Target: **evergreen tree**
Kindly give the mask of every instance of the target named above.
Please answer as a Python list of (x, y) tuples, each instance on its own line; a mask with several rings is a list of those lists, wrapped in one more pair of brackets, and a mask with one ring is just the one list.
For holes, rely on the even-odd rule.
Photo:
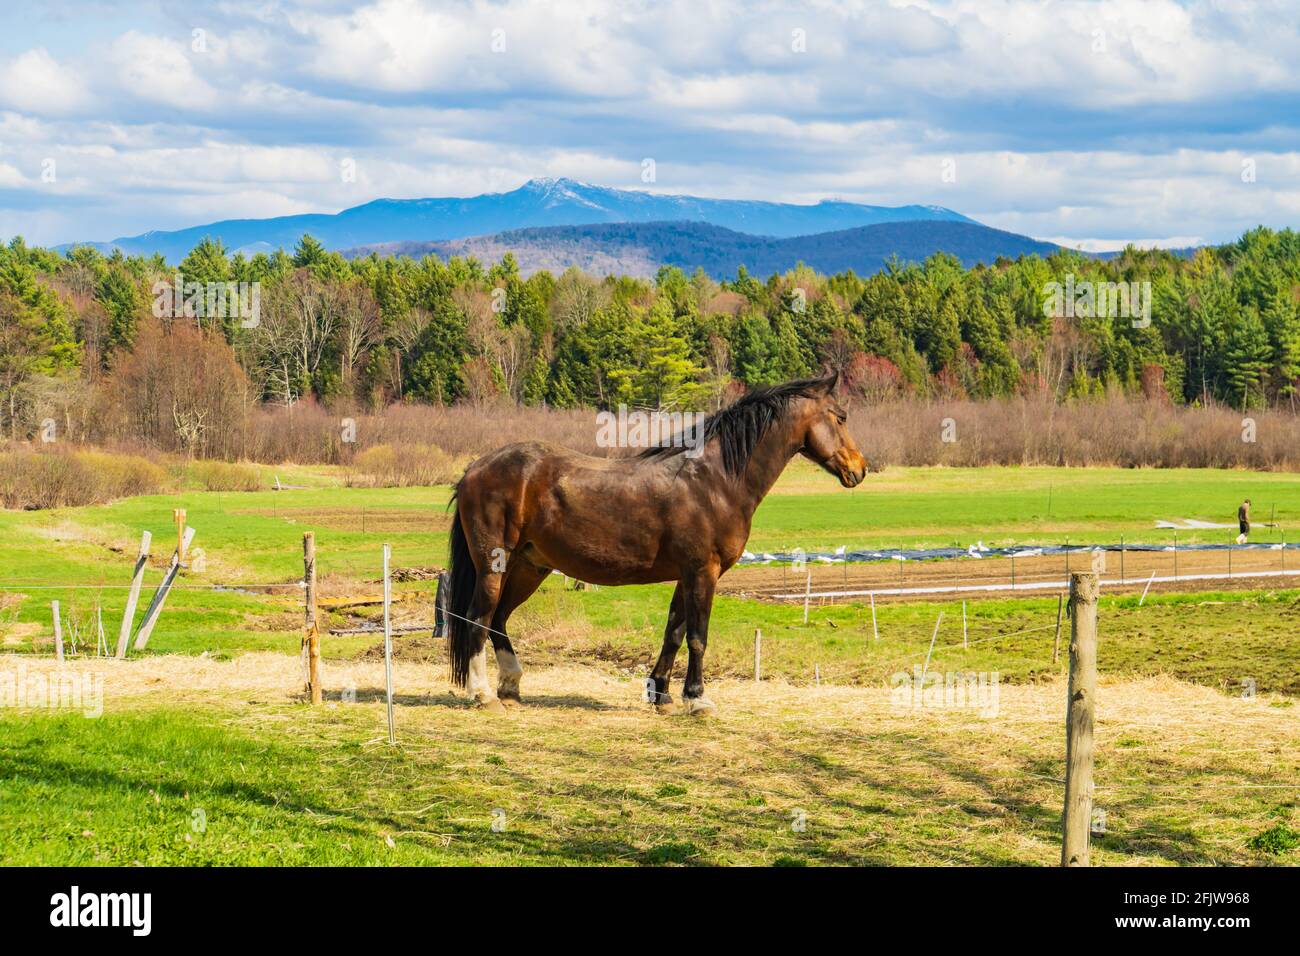
[(1240, 311), (1239, 317), (1228, 332), (1225, 351), (1226, 376), (1228, 396), (1238, 408), (1264, 404), (1263, 386), (1270, 367), (1272, 352), (1267, 331), (1255, 307), (1251, 306)]

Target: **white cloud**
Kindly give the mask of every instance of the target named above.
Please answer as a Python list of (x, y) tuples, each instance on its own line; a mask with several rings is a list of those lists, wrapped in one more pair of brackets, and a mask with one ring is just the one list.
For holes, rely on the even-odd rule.
[(324, 15), (300, 9), (288, 18), (296, 30), (316, 43), (309, 67), (313, 75), (367, 89), (395, 92), (495, 91), (534, 95), (554, 90), (601, 97), (635, 95), (654, 63), (647, 45), (624, 38), (616, 27), (625, 20), (617, 4), (605, 2), (553, 5), (514, 0), (497, 6), (484, 3), (438, 4), (409, 0), (380, 0), (342, 15)]
[[(173, 0), (162, 13), (122, 13), (120, 34), (82, 48), (36, 43), (0, 66), (0, 177), (4, 225), (43, 243), (177, 227), (223, 216), (335, 210), (382, 196), (466, 195), (512, 188), (534, 175), (566, 176), (612, 185), (705, 195), (807, 201), (833, 196), (878, 204), (935, 203), (1022, 233), (1118, 243), (1135, 236), (1176, 243), (1193, 235), (1221, 241), (1260, 221), (1282, 225), (1300, 215), (1300, 156), (1293, 105), (1300, 87), (1300, 25), (1286, 0), (913, 0), (867, 3), (856, 0), (668, 0), (652, 3), (582, 0), (555, 6), (520, 0), (368, 0), (355, 7), (321, 0), (225, 0), (216, 6)], [(12, 176), (31, 182), (47, 155), (59, 158), (60, 190), (87, 198), (76, 209), (44, 206)], [(638, 177), (644, 156), (657, 162), (658, 181), (647, 188)], [(337, 163), (346, 156), (357, 162), (357, 181), (341, 183)], [(1244, 158), (1257, 161), (1257, 182), (1239, 181)], [(956, 160), (956, 182), (940, 178), (945, 159)], [(205, 49), (192, 47), (193, 27), (205, 29)]]
[(62, 115), (79, 111), (89, 103), (90, 99), (86, 86), (74, 70), (57, 62), (44, 48), (35, 48), (27, 51), (0, 66), (0, 102), (22, 111), (46, 115)]
[(170, 38), (146, 35), (133, 30), (118, 37), (112, 44), (110, 57), (117, 70), (117, 79), (125, 91), (137, 98), (154, 101), (185, 110), (205, 111), (215, 106), (219, 99), (217, 91), (195, 72), (186, 47)]
[(0, 189), (10, 188), (15, 189), (24, 187), (28, 185), (26, 177), (16, 168), (8, 163), (0, 162)]

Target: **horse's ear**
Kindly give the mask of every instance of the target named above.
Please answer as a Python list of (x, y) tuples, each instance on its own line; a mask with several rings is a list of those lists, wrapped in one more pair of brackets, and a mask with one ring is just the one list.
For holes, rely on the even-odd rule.
[(838, 370), (831, 368), (828, 373), (821, 381), (821, 385), (826, 395), (832, 395), (838, 382), (839, 374)]

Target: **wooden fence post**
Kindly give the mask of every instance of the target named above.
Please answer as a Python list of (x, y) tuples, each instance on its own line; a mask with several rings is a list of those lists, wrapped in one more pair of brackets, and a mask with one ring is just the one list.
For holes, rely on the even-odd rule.
[(391, 548), (386, 543), (383, 547), (383, 617), (385, 664), (387, 707), (388, 733), (389, 743), (395, 745), (395, 732), (393, 702), (393, 693), (391, 623), (390, 609), (391, 605), (391, 595), (390, 566)]
[(306, 688), (312, 704), (316, 705), (322, 703), (322, 688), (320, 676), (320, 640), (317, 611), (316, 574), (316, 554), (314, 532), (305, 532), (303, 536), (303, 549), (305, 593), (304, 597), (305, 609), (304, 633), (302, 650), (307, 666), (307, 677)]
[(135, 567), (119, 633), (116, 649), (116, 658), (120, 660), (125, 658), (136, 608), (149, 555), (151, 540), (151, 532), (146, 530), (142, 534), (139, 553)]
[(1061, 866), (1090, 866), (1090, 831), (1093, 800), (1093, 774), (1096, 679), (1097, 605), (1099, 589), (1099, 573), (1091, 571), (1071, 573), (1070, 583), (1071, 641), (1070, 645), (1065, 792)]
[(180, 556), (189, 545), (195, 533), (194, 527), (187, 527), (167, 572), (148, 608), (133, 645), (135, 650), (139, 651), (145, 648), (160, 615), (166, 598), (179, 572), (181, 565)]
[(180, 557), (180, 561), (183, 563), (185, 559), (185, 550), (188, 544), (188, 541), (185, 536), (187, 514), (185, 509), (174, 509), (173, 519), (177, 530), (177, 551)]
[(809, 618), (809, 608), (811, 585), (811, 572), (810, 569), (807, 573), (804, 609), (803, 623), (807, 625)]
[(761, 630), (756, 628), (754, 636), (754, 679), (756, 682), (761, 680)]
[(56, 600), (52, 601), (53, 625), (54, 631), (56, 660), (60, 662), (64, 662), (64, 645), (62, 635), (60, 603)]

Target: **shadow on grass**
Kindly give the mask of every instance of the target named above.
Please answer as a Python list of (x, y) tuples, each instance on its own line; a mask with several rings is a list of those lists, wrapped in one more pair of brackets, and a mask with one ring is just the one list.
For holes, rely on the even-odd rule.
[[(630, 709), (617, 706), (586, 695), (524, 695), (521, 708), (574, 708), (586, 710), (611, 712)], [(394, 693), (393, 704), (410, 707), (443, 707), (460, 710), (472, 710), (481, 709), (475, 700), (465, 696), (450, 693), (430, 694), (406, 694)], [(359, 688), (354, 691), (323, 691), (323, 700), (344, 703), (362, 703), (385, 702), (387, 692), (381, 688)]]

